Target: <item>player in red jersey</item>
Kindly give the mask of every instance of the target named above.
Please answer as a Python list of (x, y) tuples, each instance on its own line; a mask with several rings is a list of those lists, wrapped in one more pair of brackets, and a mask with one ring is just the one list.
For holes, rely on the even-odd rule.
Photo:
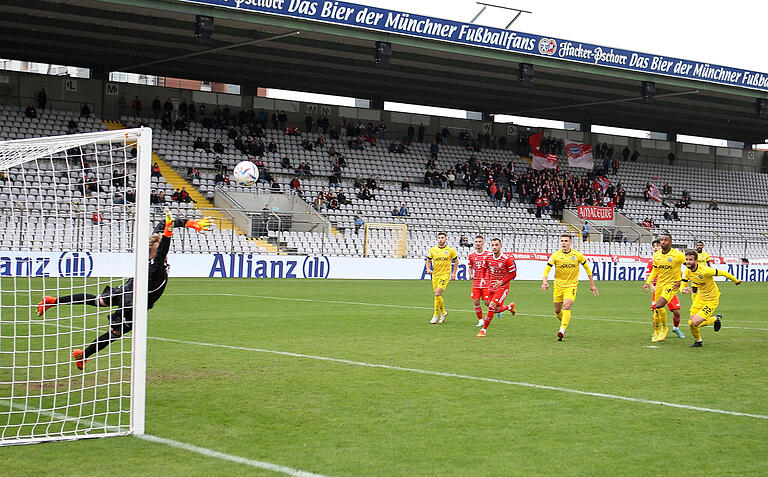
[(481, 300), (485, 302), (486, 306), (490, 303), (488, 294), (490, 285), (486, 278), (488, 270), (486, 264), (486, 259), (492, 255), (491, 251), (484, 250), (484, 238), (480, 235), (476, 235), (474, 242), (475, 251), (469, 254), (468, 258), (469, 264), (470, 277), (473, 281), (472, 288), (471, 297), (474, 301), (474, 307), (478, 320), (477, 326), (483, 326), (484, 321)]
[[(673, 327), (672, 331), (680, 338), (684, 340), (685, 336), (679, 326), (681, 315), (680, 311), (681, 307), (677, 295), (675, 295), (672, 300), (667, 303), (667, 307), (673, 314)], [(651, 306), (652, 314), (652, 321), (655, 314), (656, 299), (655, 294), (656, 279), (654, 279), (651, 287), (652, 293), (652, 302)], [(652, 242), (653, 252), (654, 253), (661, 248), (660, 241), (657, 239)], [(652, 258), (647, 267), (646, 273), (649, 274), (653, 271), (653, 260)]]
[(479, 337), (484, 337), (488, 327), (493, 318), (494, 314), (509, 311), (515, 315), (514, 302), (509, 305), (504, 305), (504, 301), (509, 291), (509, 282), (516, 277), (516, 265), (514, 259), (501, 251), (501, 241), (498, 237), (491, 240), (492, 253), (486, 260), (486, 264), (488, 271), (486, 279), (490, 285), (489, 294), (490, 303), (488, 309), (482, 328), (477, 335)]

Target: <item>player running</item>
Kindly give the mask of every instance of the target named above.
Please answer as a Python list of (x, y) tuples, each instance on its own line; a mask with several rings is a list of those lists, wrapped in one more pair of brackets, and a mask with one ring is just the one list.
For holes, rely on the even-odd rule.
[(651, 342), (660, 342), (665, 340), (668, 333), (666, 305), (676, 297), (681, 281), (681, 267), (685, 262), (685, 255), (672, 247), (672, 239), (670, 234), (662, 234), (659, 239), (661, 248), (653, 254), (653, 270), (648, 276), (642, 290), (646, 293), (653, 279), (658, 277), (655, 293), (656, 301), (654, 312), (654, 332)]
[(710, 255), (706, 252), (703, 251), (704, 245), (703, 241), (697, 241), (696, 244), (695, 251), (697, 252), (698, 256), (697, 262), (701, 265), (709, 267), (711, 266), (710, 261)]
[(505, 311), (510, 311), (514, 316), (515, 312), (515, 303), (513, 302), (508, 305), (504, 305), (504, 301), (509, 291), (509, 282), (516, 277), (516, 265), (514, 260), (511, 256), (501, 252), (501, 240), (495, 237), (491, 242), (492, 254), (486, 259), (486, 264), (488, 271), (487, 278), (489, 285), (488, 295), (490, 302), (488, 306), (488, 310), (481, 329), (476, 337), (485, 337), (488, 327), (496, 313), (501, 313)]
[(553, 293), (554, 312), (561, 324), (557, 334), (558, 341), (562, 341), (571, 318), (571, 309), (576, 297), (578, 285), (579, 264), (585, 269), (590, 281), (590, 288), (595, 297), (599, 295), (590, 269), (584, 256), (581, 252), (572, 249), (572, 236), (564, 232), (560, 237), (561, 248), (551, 255), (543, 273), (542, 290), (547, 291), (549, 287), (548, 276), (551, 269), (555, 267), (555, 281)]
[(458, 261), (456, 251), (451, 247), (447, 245), (447, 237), (445, 232), (438, 232), (437, 239), (438, 244), (430, 249), (426, 261), (426, 273), (432, 275), (432, 282), (434, 293), (434, 314), (429, 324), (444, 323), (447, 313), (445, 309), (444, 300), (442, 295), (448, 284), (449, 280), (456, 280), (456, 276), (458, 269)]
[(723, 276), (732, 281), (738, 286), (743, 282), (727, 272), (699, 264), (699, 256), (696, 251), (690, 250), (685, 253), (685, 264), (687, 268), (682, 282), (686, 284), (681, 293), (694, 292), (690, 313), (689, 327), (695, 340), (691, 347), (703, 347), (700, 328), (714, 323), (714, 331), (717, 332), (721, 329), (722, 315), (713, 315), (719, 304), (720, 291), (713, 277), (718, 276)]
[(484, 238), (480, 235), (476, 235), (474, 242), (475, 251), (468, 255), (470, 277), (473, 281), (472, 286), (471, 297), (474, 301), (474, 307), (478, 320), (477, 327), (484, 326), (483, 313), (481, 301), (485, 301), (486, 307), (489, 303), (489, 289), (490, 285), (487, 280), (487, 276), (488, 270), (486, 261), (488, 257), (492, 255), (492, 252), (484, 250)]
[[(110, 345), (111, 343), (132, 330), (133, 320), (133, 277), (117, 288), (106, 287), (100, 295), (82, 293), (60, 297), (44, 296), (42, 301), (37, 305), (37, 312), (40, 317), (45, 311), (55, 305), (72, 304), (84, 304), (97, 307), (119, 307), (116, 311), (110, 315), (110, 331), (105, 332), (90, 344), (85, 350), (75, 349), (72, 354), (78, 369), (83, 369), (90, 356)], [(167, 207), (165, 221), (158, 224), (149, 240), (148, 309), (151, 309), (163, 293), (168, 281), (168, 270), (167, 257), (174, 227), (185, 227), (192, 228), (202, 233), (210, 229), (210, 218), (206, 217), (198, 220), (174, 219)]]
[[(667, 305), (668, 309), (673, 313), (673, 327), (672, 331), (680, 338), (684, 340), (685, 336), (679, 328), (679, 325), (681, 317), (680, 310), (681, 306), (678, 298), (676, 295)], [(652, 315), (652, 323), (654, 323), (656, 299), (656, 279), (654, 279), (650, 288), (652, 292), (652, 301), (651, 305)], [(656, 239), (652, 242), (653, 252), (655, 253), (656, 251), (661, 249), (660, 240)], [(653, 268), (653, 259), (648, 264), (646, 273), (651, 275)], [(655, 332), (655, 325), (654, 327), (654, 334)]]

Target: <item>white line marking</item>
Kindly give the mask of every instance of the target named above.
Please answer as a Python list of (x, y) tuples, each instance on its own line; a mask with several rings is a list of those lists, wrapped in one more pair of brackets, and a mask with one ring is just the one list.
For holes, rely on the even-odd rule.
[(660, 346), (653, 345), (649, 345), (645, 347), (649, 348), (656, 349), (660, 348)]
[(173, 440), (151, 435), (136, 435), (137, 438), (148, 441), (162, 444), (196, 453), (205, 456), (237, 463), (271, 471), (299, 477), (323, 477), (322, 475), (296, 469), (275, 464), (245, 458), (216, 451)]
[[(134, 435), (134, 437), (147, 441), (161, 444), (197, 453), (204, 456), (228, 461), (298, 477), (324, 477), (320, 474), (316, 474), (271, 463), (249, 459), (173, 440), (152, 435)], [(89, 424), (89, 428), (93, 430), (104, 429), (115, 432), (126, 432), (127, 429), (109, 425), (90, 419), (83, 419), (69, 416), (60, 412), (36, 408), (19, 403), (14, 403), (7, 399), (0, 399), (0, 404), (16, 409), (29, 412), (35, 412), (52, 417), (60, 421), (71, 422), (79, 422), (83, 421)]]
[[(223, 293), (197, 293), (193, 294), (175, 293), (166, 293), (165, 296), (223, 296), (247, 298), (292, 301), (297, 301), (345, 305), (368, 306), (423, 310), (433, 310), (433, 307), (425, 307), (405, 305), (373, 303), (341, 301), (333, 300), (323, 300), (299, 298), (254, 295)], [(649, 312), (649, 321), (633, 321), (630, 319), (614, 319), (577, 315), (573, 317), (582, 320), (609, 322), (613, 322), (648, 325), (651, 324)], [(768, 331), (768, 328), (760, 328), (729, 326), (723, 326), (723, 328), (732, 329), (762, 331)], [(534, 314), (522, 312), (517, 312), (516, 315), (538, 317), (554, 317), (554, 314)], [(474, 314), (474, 310), (462, 309), (447, 309), (447, 311), (456, 312), (464, 312)]]
[(263, 353), (309, 359), (366, 367), (408, 372), (435, 376), (448, 377), (516, 386), (603, 398), (689, 410), (760, 419), (768, 419), (768, 415), (754, 414), (710, 408), (623, 396), (611, 394), (584, 391), (561, 387), (474, 376), (443, 372), (378, 364), (335, 358), (256, 348), (227, 345), (156, 337), (148, 337), (155, 340), (202, 346)]

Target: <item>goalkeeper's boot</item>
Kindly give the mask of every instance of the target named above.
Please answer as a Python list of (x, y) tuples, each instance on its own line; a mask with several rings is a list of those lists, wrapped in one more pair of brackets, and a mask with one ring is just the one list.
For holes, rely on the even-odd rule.
[(716, 318), (713, 325), (714, 331), (717, 332), (721, 329), (722, 325), (722, 315), (719, 314), (714, 316), (716, 316)]
[(441, 314), (438, 323), (440, 324), (444, 323), (447, 316), (447, 313), (443, 313), (445, 314)]
[(46, 310), (50, 308), (56, 304), (57, 300), (55, 297), (49, 296), (44, 296), (40, 303), (37, 306), (37, 310), (38, 316), (42, 316)]
[(430, 324), (436, 324), (438, 321), (438, 316), (433, 316), (430, 322)]
[(85, 365), (88, 361), (87, 359), (83, 359), (84, 351), (80, 349), (75, 349), (72, 353), (72, 355), (75, 360), (75, 364), (78, 369), (83, 370)]
[(683, 333), (679, 328), (680, 327), (673, 327), (672, 330), (680, 339), (685, 339), (685, 335)]
[(703, 346), (702, 341), (696, 341), (691, 345), (688, 346), (694, 348), (695, 348)]
[(476, 336), (477, 337), (485, 337), (486, 335), (486, 329), (481, 328)]

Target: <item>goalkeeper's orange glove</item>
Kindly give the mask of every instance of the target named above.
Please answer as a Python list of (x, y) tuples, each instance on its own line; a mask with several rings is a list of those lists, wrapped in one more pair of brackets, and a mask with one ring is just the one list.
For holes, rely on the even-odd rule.
[(184, 227), (195, 229), (197, 232), (202, 233), (206, 231), (210, 230), (211, 221), (211, 217), (204, 217), (197, 220), (187, 220)]
[(164, 237), (171, 237), (173, 233), (174, 221), (172, 214), (169, 208), (165, 207), (165, 225), (163, 233)]

